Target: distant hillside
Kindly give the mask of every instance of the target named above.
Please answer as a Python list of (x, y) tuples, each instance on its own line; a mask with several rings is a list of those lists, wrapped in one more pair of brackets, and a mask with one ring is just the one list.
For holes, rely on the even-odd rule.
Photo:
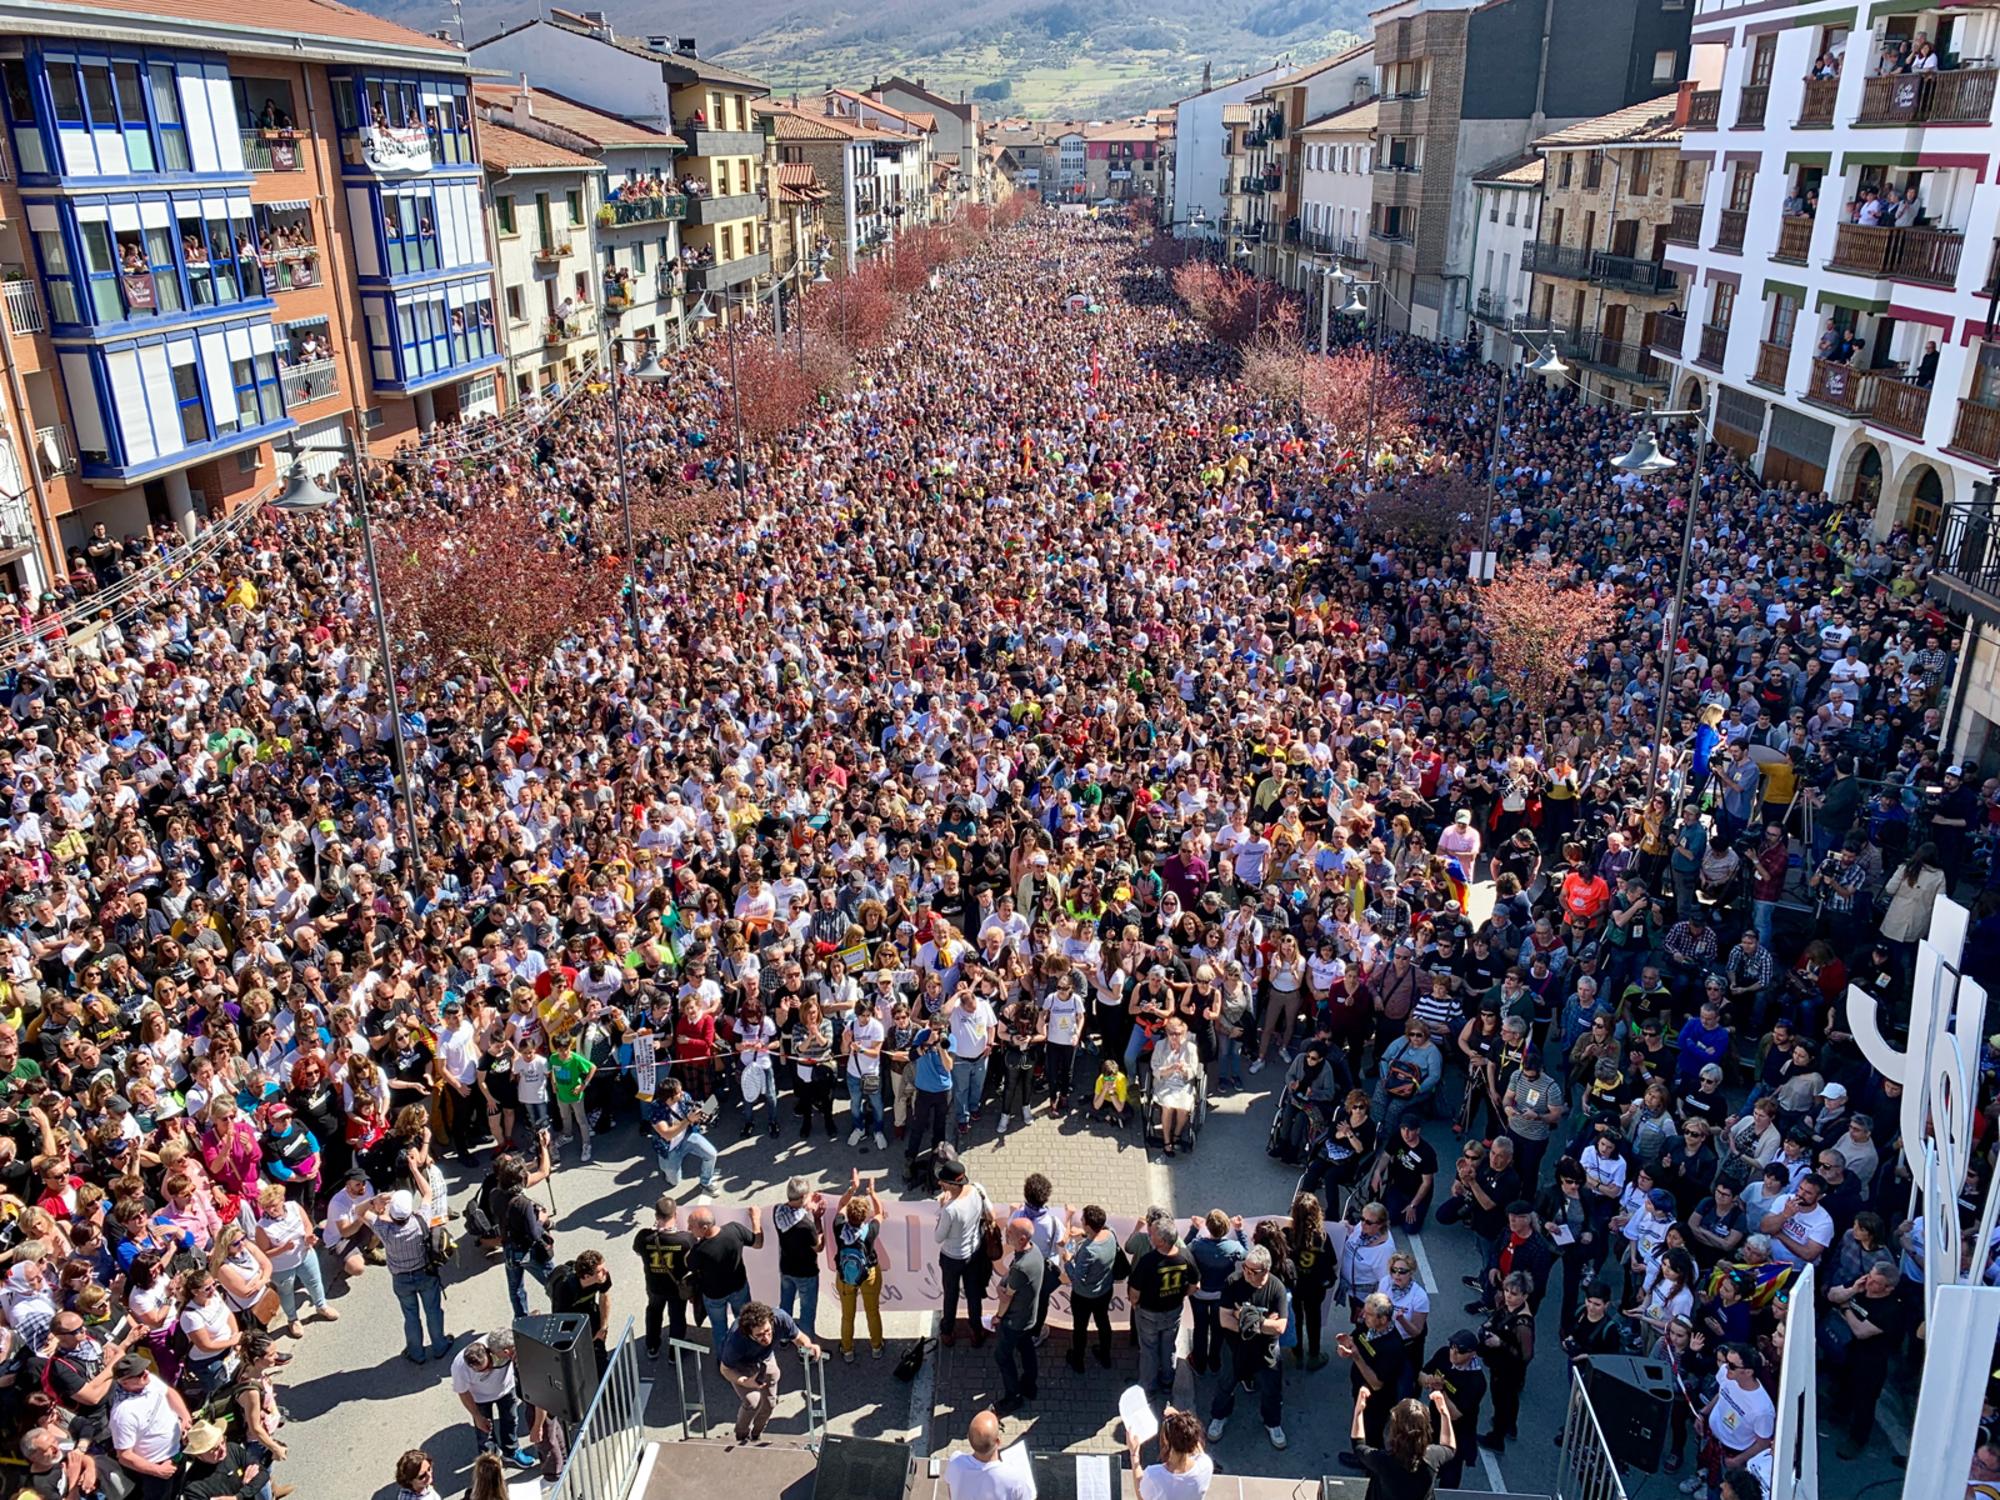
[[(979, 90), (990, 112), (1086, 116), (1129, 112), (1181, 98), (1198, 86), (1204, 62), (1219, 82), (1288, 59), (1301, 65), (1352, 44), (1378, 0), (878, 0), (863, 7), (846, 0), (815, 6), (795, 0), (646, 0), (601, 6), (620, 35), (694, 35), (701, 53), (762, 76), (781, 94), (815, 92), (831, 83), (866, 86), (877, 75), (923, 76), (929, 88), (953, 97)], [(544, 10), (533, 0), (470, 0), (464, 7), (467, 38), (473, 42)], [(435, 30), (451, 19), (446, 0), (352, 0), (371, 11), (423, 31)]]

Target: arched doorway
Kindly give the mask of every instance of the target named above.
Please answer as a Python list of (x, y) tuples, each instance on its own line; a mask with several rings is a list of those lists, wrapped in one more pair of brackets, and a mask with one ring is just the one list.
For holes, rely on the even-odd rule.
[(1843, 503), (1851, 513), (1864, 516), (1873, 516), (1880, 501), (1885, 476), (1881, 452), (1874, 444), (1864, 442), (1856, 445), (1848, 463), (1848, 482)]
[(1925, 464), (1917, 468), (1905, 484), (1906, 524), (1913, 538), (1927, 541), (1937, 534), (1941, 520), (1944, 498), (1942, 480), (1933, 466)]
[(1676, 406), (1681, 410), (1692, 410), (1704, 407), (1702, 384), (1697, 378), (1689, 377), (1683, 384)]

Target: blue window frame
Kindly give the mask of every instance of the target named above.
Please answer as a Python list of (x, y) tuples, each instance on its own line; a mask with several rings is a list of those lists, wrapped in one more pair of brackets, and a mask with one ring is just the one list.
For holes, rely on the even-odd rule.
[(434, 166), (475, 165), (467, 88), (463, 81), (434, 75), (372, 73), (335, 75), (333, 89), (336, 126), (345, 135), (366, 128), (383, 128), (400, 131), (422, 130), (429, 141)]
[(55, 323), (104, 326), (164, 318), (265, 299), (270, 295), (270, 276), (261, 258), (259, 233), (247, 195), (151, 195), (64, 199), (50, 205), (31, 205), (31, 212), (57, 211), (58, 228), (36, 228), (33, 234)]
[(149, 65), (148, 72), (155, 115), (158, 124), (162, 170), (184, 173), (192, 168), (186, 128), (176, 88), (174, 67), (169, 63), (156, 62)]

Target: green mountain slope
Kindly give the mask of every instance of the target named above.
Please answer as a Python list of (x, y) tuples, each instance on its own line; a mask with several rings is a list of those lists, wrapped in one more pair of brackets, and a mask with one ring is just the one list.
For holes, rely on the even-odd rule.
[[(694, 36), (702, 53), (763, 76), (779, 94), (818, 92), (830, 84), (866, 86), (875, 77), (901, 72), (950, 97), (983, 89), (988, 113), (1083, 116), (1124, 113), (1173, 101), (1197, 89), (1206, 62), (1219, 82), (1288, 59), (1300, 65), (1351, 45), (1377, 0), (954, 0), (832, 0), (819, 7), (792, 0), (643, 0), (602, 5), (618, 34)], [(467, 38), (476, 40), (543, 11), (534, 0), (468, 0), (464, 8)], [(447, 0), (353, 0), (378, 14), (427, 32), (449, 22)]]

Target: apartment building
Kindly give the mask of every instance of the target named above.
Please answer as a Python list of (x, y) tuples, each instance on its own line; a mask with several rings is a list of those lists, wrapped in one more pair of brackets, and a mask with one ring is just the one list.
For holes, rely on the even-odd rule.
[(829, 89), (821, 102), (821, 113), (843, 123), (859, 126), (887, 138), (877, 153), (877, 174), (886, 195), (883, 213), (892, 236), (904, 227), (915, 227), (941, 215), (937, 212), (933, 146), (938, 128), (934, 116), (927, 112), (908, 113), (851, 89)]
[[(681, 188), (677, 159), (685, 144), (677, 136), (599, 111), (550, 90), (533, 88), (525, 78), (513, 84), (478, 84), (475, 97), (483, 118), (595, 162), (595, 181), (588, 185), (592, 220), (585, 238), (593, 257), (595, 320), (606, 336), (626, 340), (628, 359), (649, 345), (676, 345), (683, 340), (685, 274), (680, 257), (679, 225), (687, 218), (689, 197)], [(503, 283), (511, 292), (518, 283), (507, 273), (502, 245)]]
[(18, 585), (33, 587), (69, 571), (67, 553), (100, 521), (117, 537), (155, 523), (189, 526), (276, 483), (293, 446), (336, 446), (341, 429), (357, 426), (383, 448), (441, 417), (493, 408), (499, 349), (467, 64), (458, 49), (356, 11), (299, 0), (260, 3), (254, 29), (167, 4), (82, 0), (62, 11), (0, 13), (7, 181), (0, 183), (0, 263), (7, 325), (5, 378), (0, 378), (0, 554)]
[(967, 178), (967, 188), (983, 201), (984, 139), (980, 105), (963, 97), (955, 101), (928, 89), (924, 77), (913, 81), (894, 74), (889, 79), (876, 82), (866, 93), (872, 98), (905, 113), (930, 114), (936, 131), (932, 147), (935, 158), (949, 163)]
[(1673, 216), (1701, 194), (1700, 172), (1683, 167), (1679, 150), (1691, 90), (1683, 90), (1542, 136), (1534, 144), (1544, 163), (1540, 234), (1527, 245), (1527, 265), (1534, 275), (1530, 316), (1537, 327), (1554, 331), (1559, 350), (1576, 368), (1576, 378), (1587, 396), (1633, 406), (1666, 397), (1669, 372), (1651, 351), (1659, 315), (1680, 312), (1680, 275), (1664, 263)]
[(1691, 13), (1683, 0), (1398, 0), (1372, 14), (1379, 98), (1373, 238), (1387, 293), (1382, 315), (1392, 326), (1455, 339), (1465, 332), (1472, 272), (1472, 174), (1525, 153), (1538, 137), (1657, 97), (1684, 76)]
[(1375, 275), (1367, 255), (1373, 186), (1372, 160), (1377, 109), (1373, 99), (1313, 119), (1299, 128), (1299, 206), (1295, 234), (1298, 260), (1294, 284), (1302, 287), (1308, 296), (1308, 311), (1315, 326), (1337, 292), (1325, 282), (1330, 271), (1338, 266), (1365, 280)]
[[(1674, 403), (1708, 410), (1716, 437), (1752, 459), (1766, 479), (1792, 479), (1872, 518), (1878, 535), (1901, 527), (1938, 549), (1932, 592), (1970, 624), (1947, 740), (1954, 755), (2000, 761), (1992, 726), (2000, 720), (2000, 569), (1987, 476), (2000, 466), (2000, 336), (1993, 321), (2000, 190), (1993, 179), (1999, 11), (1950, 5), (1876, 4), (1865, 13), (1867, 31), (1851, 30), (1861, 14), (1783, 3), (1749, 13), (1719, 0), (1698, 0), (1683, 160), (1706, 180), (1701, 203), (1674, 218), (1666, 261), (1683, 278), (1686, 318), (1657, 320), (1654, 348), (1674, 369)], [(1935, 71), (1893, 72), (1901, 49), (1924, 37), (1940, 59)]]
[(1226, 235), (1225, 222), (1233, 224), (1248, 207), (1243, 187), (1246, 148), (1242, 144), (1243, 128), (1248, 123), (1248, 99), (1293, 70), (1275, 67), (1210, 87), (1205, 70), (1203, 90), (1175, 103), (1171, 209), (1167, 220), (1171, 234), (1217, 240)]
[(1156, 127), (1152, 123), (1128, 121), (1089, 126), (1084, 132), (1085, 154), (1085, 198), (1092, 202), (1158, 196), (1161, 184), (1160, 168), (1163, 155)]
[(1474, 211), (1472, 221), (1473, 329), (1486, 359), (1510, 368), (1528, 355), (1515, 335), (1517, 329), (1532, 326), (1528, 313), (1532, 274), (1527, 267), (1542, 205), (1546, 161), (1538, 151), (1499, 162), (1473, 174)]
[(997, 172), (1019, 192), (1040, 192), (1045, 143), (1043, 132), (1036, 126), (1011, 124), (991, 130), (986, 137), (990, 148), (998, 151), (996, 166)]
[(1045, 140), (1044, 160), (1041, 176), (1044, 195), (1065, 202), (1081, 202), (1087, 191), (1087, 148), (1083, 125), (1077, 121), (1051, 126)]
[(1248, 138), (1249, 158), (1244, 175), (1256, 227), (1250, 238), (1253, 253), (1246, 259), (1250, 269), (1289, 288), (1302, 286), (1306, 272), (1322, 263), (1319, 257), (1303, 254), (1304, 163), (1301, 130), (1308, 122), (1371, 98), (1375, 87), (1372, 44), (1365, 43), (1288, 73), (1248, 98), (1253, 125)]
[(594, 267), (592, 232), (600, 191), (600, 164), (593, 158), (488, 120), (479, 134), (502, 291), (503, 344), (509, 389), (522, 398), (568, 384), (596, 364), (598, 349), (598, 279)]
[(779, 173), (798, 166), (809, 169), (826, 194), (820, 204), (820, 239), (830, 258), (830, 272), (855, 269), (863, 257), (879, 252), (892, 241), (892, 191), (901, 180), (897, 162), (906, 144), (905, 139), (857, 122), (783, 104), (760, 105), (759, 118), (774, 140)]
[(732, 300), (754, 290), (753, 283), (770, 274), (769, 218), (773, 211), (767, 180), (767, 139), (758, 124), (755, 105), (769, 94), (763, 82), (699, 57), (693, 39), (654, 35), (637, 41), (619, 36), (600, 12), (577, 13), (551, 7), (547, 16), (523, 23), (468, 48), (473, 64), (517, 76), (526, 73), (535, 84), (596, 109), (677, 137), (686, 144), (675, 165), (683, 186), (694, 184), (679, 233), (687, 296), (709, 295), (716, 311), (726, 317)]

